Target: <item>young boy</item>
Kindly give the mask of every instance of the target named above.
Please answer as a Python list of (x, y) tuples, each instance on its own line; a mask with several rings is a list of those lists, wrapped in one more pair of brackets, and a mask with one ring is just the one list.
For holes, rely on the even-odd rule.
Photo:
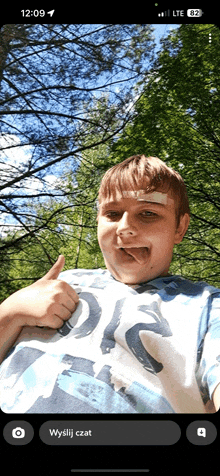
[[(62, 254), (47, 275), (32, 285), (15, 293), (2, 303), (0, 318), (1, 368), (0, 401), (1, 409), (7, 413), (201, 413), (216, 411), (219, 407), (220, 397), (220, 290), (203, 282), (195, 283), (178, 276), (169, 275), (169, 270), (174, 245), (181, 242), (189, 226), (190, 214), (185, 186), (181, 176), (157, 158), (137, 155), (129, 158), (108, 170), (102, 180), (99, 192), (98, 229), (98, 239), (107, 269), (79, 269), (60, 272), (65, 264)], [(6, 357), (7, 352), (16, 340), (15, 345)]]

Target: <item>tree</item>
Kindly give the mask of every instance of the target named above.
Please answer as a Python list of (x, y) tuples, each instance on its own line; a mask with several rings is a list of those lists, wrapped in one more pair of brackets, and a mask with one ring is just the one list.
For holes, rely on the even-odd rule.
[[(144, 153), (145, 155), (158, 156), (182, 175), (187, 187), (191, 210), (191, 221), (189, 230), (181, 245), (176, 246), (171, 272), (177, 273), (194, 280), (202, 279), (219, 287), (220, 283), (220, 239), (219, 235), (220, 225), (219, 217), (220, 203), (220, 169), (219, 156), (220, 148), (219, 125), (219, 93), (220, 59), (219, 43), (220, 35), (219, 29), (212, 25), (191, 25), (182, 25), (176, 30), (171, 32), (162, 43), (162, 49), (146, 83), (139, 83), (137, 90), (139, 94), (139, 99), (136, 104), (133, 121), (126, 126), (118, 141), (113, 143), (112, 162), (119, 162), (125, 158), (136, 153)], [(210, 31), (212, 35), (211, 45), (208, 40)]]
[[(11, 253), (21, 253), (29, 239), (41, 248), (44, 258), (50, 264), (54, 263), (54, 258), (40, 240), (43, 234), (55, 217), (62, 216), (63, 208), (69, 206), (82, 192), (74, 178), (74, 187), (71, 191), (66, 189), (66, 181), (59, 178), (71, 170), (73, 179), (79, 167), (83, 152), (106, 143), (120, 132), (132, 116), (132, 112), (128, 107), (133, 96), (133, 90), (135, 82), (146, 76), (151, 60), (153, 44), (151, 34), (152, 28), (148, 25), (36, 25), (5, 25), (0, 33), (0, 118), (1, 126), (0, 143), (1, 147), (0, 158), (0, 192), (1, 230), (0, 237), (1, 265), (3, 270), (5, 260), (10, 268)], [(46, 219), (37, 217), (37, 209), (42, 203), (46, 208), (51, 198), (55, 201)], [(10, 233), (5, 229), (5, 224), (13, 226)], [(82, 235), (77, 236), (82, 243)]]
[[(0, 302), (13, 292), (32, 283), (43, 276), (48, 270), (48, 259), (56, 260), (59, 254), (64, 254), (66, 269), (77, 268), (93, 268), (106, 267), (98, 244), (96, 216), (97, 212), (96, 203), (99, 185), (99, 175), (98, 170), (101, 166), (100, 162), (104, 160), (107, 154), (106, 145), (102, 144), (97, 148), (85, 151), (81, 159), (80, 167), (74, 176), (69, 169), (60, 179), (66, 192), (66, 196), (62, 202), (62, 208), (52, 197), (45, 204), (29, 205), (30, 209), (34, 210), (36, 218), (32, 225), (34, 233), (27, 233), (25, 237), (22, 230), (17, 231), (14, 239), (17, 245), (17, 249), (12, 247), (12, 237), (9, 232), (4, 243), (9, 245), (7, 252), (8, 261), (4, 260), (0, 278)], [(76, 194), (76, 180), (77, 182), (77, 189), (83, 192)]]

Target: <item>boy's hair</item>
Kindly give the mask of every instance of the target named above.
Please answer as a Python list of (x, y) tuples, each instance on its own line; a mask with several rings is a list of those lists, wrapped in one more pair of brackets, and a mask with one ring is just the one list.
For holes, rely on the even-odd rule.
[(187, 194), (186, 187), (181, 176), (157, 157), (146, 157), (143, 155), (135, 155), (130, 157), (106, 171), (101, 181), (98, 198), (99, 206), (103, 200), (109, 200), (111, 196), (115, 200), (117, 191), (121, 194), (125, 191), (138, 190), (144, 190), (147, 192), (158, 190), (162, 191), (166, 193), (170, 191), (175, 201), (175, 209), (177, 225), (179, 225), (180, 217), (186, 213), (190, 214), (189, 204)]

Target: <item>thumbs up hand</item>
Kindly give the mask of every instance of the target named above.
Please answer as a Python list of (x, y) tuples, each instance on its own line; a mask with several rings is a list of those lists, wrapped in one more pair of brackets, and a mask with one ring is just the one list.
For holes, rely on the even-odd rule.
[(46, 275), (31, 285), (14, 293), (1, 304), (2, 312), (6, 313), (10, 319), (15, 320), (17, 325), (22, 326), (32, 326), (49, 327), (55, 329), (62, 327), (64, 321), (69, 319), (76, 308), (79, 301), (79, 296), (70, 285), (63, 281), (57, 279), (65, 264), (65, 258), (61, 254), (58, 259)]
[(44, 276), (39, 280), (36, 282), (40, 281), (45, 280), (53, 280), (57, 279), (64, 266), (65, 262), (65, 259), (63, 255), (60, 255), (55, 263), (45, 276)]

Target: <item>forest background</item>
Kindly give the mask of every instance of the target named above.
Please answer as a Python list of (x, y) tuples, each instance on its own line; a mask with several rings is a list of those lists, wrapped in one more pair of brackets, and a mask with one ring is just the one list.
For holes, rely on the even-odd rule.
[(0, 33), (0, 256), (0, 302), (17, 290), (34, 282), (45, 274), (61, 253), (66, 257), (65, 269), (78, 268), (106, 268), (97, 240), (96, 203), (101, 178), (107, 169), (135, 153), (158, 157), (181, 174), (187, 186), (191, 212), (191, 222), (183, 242), (175, 247), (170, 271), (194, 281), (201, 280), (220, 288), (220, 141), (219, 132), (220, 30), (214, 25), (193, 24), (182, 25), (170, 31), (161, 41), (161, 47), (157, 50), (152, 25), (16, 25), (4, 25)]

